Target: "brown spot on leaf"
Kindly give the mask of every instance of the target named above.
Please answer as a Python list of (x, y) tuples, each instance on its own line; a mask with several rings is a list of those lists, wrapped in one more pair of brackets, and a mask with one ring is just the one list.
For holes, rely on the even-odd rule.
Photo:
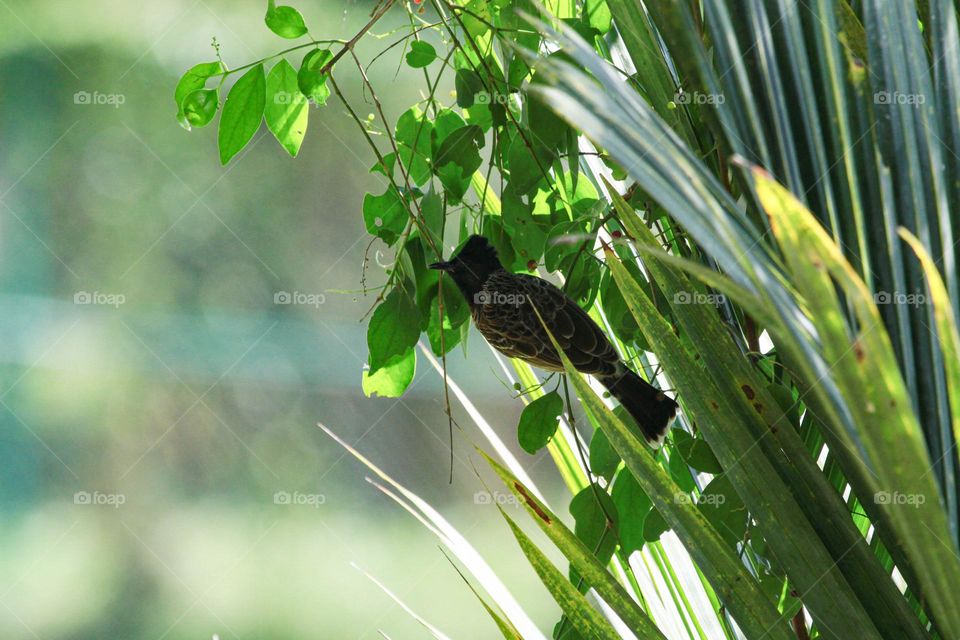
[(754, 402), (753, 405), (754, 409), (759, 413), (763, 413), (763, 405), (758, 402)]
[(752, 387), (744, 383), (741, 387), (748, 400), (752, 400), (755, 398), (756, 394)]
[(529, 495), (524, 487), (518, 482), (514, 482), (514, 487), (521, 495), (529, 507), (548, 525), (552, 522), (550, 518), (547, 514), (533, 498)]
[(852, 346), (858, 363), (864, 362), (865, 358), (865, 351), (862, 344), (859, 339), (854, 341)]
[(711, 400), (710, 403), (713, 410), (717, 411), (719, 410), (719, 406), (717, 402)]

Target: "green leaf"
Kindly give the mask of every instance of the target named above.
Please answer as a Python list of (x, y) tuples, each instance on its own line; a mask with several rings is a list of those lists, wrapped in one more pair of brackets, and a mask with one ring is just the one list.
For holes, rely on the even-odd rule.
[(422, 68), (427, 66), (437, 59), (437, 54), (435, 48), (430, 44), (424, 41), (416, 40), (411, 43), (410, 49), (405, 58), (408, 65), (414, 68)]
[(551, 391), (529, 403), (522, 411), (518, 427), (518, 437), (520, 445), (527, 453), (534, 454), (545, 446), (553, 436), (557, 429), (559, 416), (563, 413), (564, 407), (563, 400), (556, 391)]
[(769, 394), (777, 403), (782, 413), (789, 418), (789, 423), (797, 427), (800, 422), (800, 410), (799, 403), (795, 402), (791, 390), (783, 385), (775, 383), (771, 383), (766, 387)]
[(510, 172), (510, 185), (520, 194), (525, 195), (533, 191), (544, 178), (544, 173), (551, 165), (553, 157), (549, 150), (542, 142), (530, 135), (529, 131), (525, 133), (526, 140), (520, 135), (515, 136), (509, 147), (507, 161)]
[(576, 370), (552, 335), (548, 333), (552, 343), (558, 351), (566, 372), (586, 410), (592, 413), (631, 472), (657, 508), (647, 518), (658, 512), (663, 515), (682, 541), (697, 565), (718, 592), (724, 594), (724, 604), (733, 614), (748, 637), (755, 635), (788, 640), (794, 637), (780, 620), (776, 610), (766, 598), (753, 578), (730, 548), (694, 505), (677, 501), (678, 487), (652, 458), (646, 445), (640, 442), (634, 430), (614, 415)]
[(481, 452), (496, 473), (525, 508), (540, 528), (585, 579), (633, 631), (639, 640), (665, 640), (663, 636), (635, 601), (597, 558), (591, 549), (577, 537), (539, 500), (505, 468)]
[(591, 439), (589, 447), (589, 456), (591, 471), (596, 475), (604, 478), (609, 481), (612, 479), (620, 462), (620, 457), (612, 447), (601, 429), (596, 429)]
[(611, 27), (612, 16), (606, 0), (584, 0), (583, 11), (583, 18), (586, 23), (598, 31), (602, 34), (607, 33)]
[(296, 157), (306, 132), (309, 112), (307, 100), (299, 90), (297, 82), (297, 71), (284, 58), (273, 67), (266, 80), (266, 91), (267, 97), (264, 114), (267, 125), (278, 141), (292, 157)]
[(375, 310), (368, 325), (367, 338), (369, 356), (370, 376), (374, 375), (381, 368), (387, 366), (395, 356), (402, 356), (416, 345), (420, 332), (420, 321), (419, 312), (412, 298), (400, 287), (395, 287), (381, 304)]
[(714, 474), (722, 473), (723, 469), (709, 445), (703, 438), (695, 438), (680, 429), (675, 429), (672, 433), (674, 448), (690, 467), (699, 471)]
[[(442, 278), (444, 310), (443, 317), (441, 324), (439, 309), (439, 298), (436, 294), (436, 287), (432, 288), (432, 295), (426, 331), (432, 349), (435, 355), (439, 356), (443, 353), (451, 351), (460, 341), (462, 335), (460, 329), (463, 324), (469, 320), (469, 310), (463, 297), (453, 284), (450, 278)], [(443, 331), (443, 349), (441, 349), (440, 329), (442, 324)]]
[(567, 280), (566, 289), (567, 295), (573, 299), (584, 309), (589, 309), (592, 305), (598, 291), (600, 279), (600, 265), (593, 256), (587, 252), (578, 257), (571, 256), (564, 260), (560, 268)]
[(747, 511), (742, 501), (734, 489), (732, 484), (726, 475), (721, 475), (714, 478), (702, 491), (697, 501), (697, 506), (707, 519), (730, 545), (734, 546), (743, 539), (747, 524)]
[(327, 49), (316, 49), (311, 51), (303, 58), (297, 79), (299, 88), (303, 95), (312, 100), (318, 105), (325, 105), (330, 94), (330, 90), (326, 83), (329, 70), (325, 70), (325, 66), (333, 59), (333, 54)]
[(183, 111), (182, 103), (187, 96), (195, 91), (203, 88), (208, 78), (221, 73), (225, 70), (220, 60), (206, 63), (200, 63), (190, 68), (180, 79), (175, 89), (174, 97), (178, 110), (177, 117), (178, 121), (185, 129), (190, 130), (191, 126)]
[(419, 186), (423, 185), (430, 179), (431, 139), (434, 126), (428, 117), (420, 111), (418, 107), (414, 106), (402, 114), (398, 120), (395, 130), (395, 137), (398, 144), (399, 156), (403, 165), (407, 170), (412, 181)]
[(430, 262), (442, 260), (443, 256), (435, 254), (434, 246), (442, 251), (442, 240), (444, 221), (444, 211), (442, 198), (436, 192), (431, 189), (421, 201), (420, 205), (423, 222), (433, 242), (433, 247), (423, 235), (423, 229), (420, 230), (423, 249)]
[(410, 348), (404, 354), (392, 356), (386, 363), (373, 373), (364, 370), (362, 380), (362, 387), (364, 394), (369, 397), (376, 395), (380, 397), (391, 398), (400, 397), (409, 385), (414, 377), (416, 361), (415, 348)]
[(667, 465), (672, 477), (683, 492), (690, 492), (697, 486), (684, 458), (675, 452), (670, 455)]
[[(913, 470), (930, 468), (931, 461), (916, 414), (909, 409), (911, 402), (872, 292), (845, 258), (842, 251), (802, 202), (765, 172), (755, 167), (751, 173), (760, 202), (771, 219), (771, 226), (792, 273), (792, 281), (808, 305), (808, 312), (822, 343), (824, 356), (832, 363), (828, 373), (850, 401), (845, 404), (859, 428), (850, 432), (825, 429), (824, 436), (855, 435), (872, 463), (870, 482), (875, 496), (894, 487), (902, 494), (926, 498), (908, 508), (874, 499), (871, 504), (863, 503), (872, 520), (886, 525), (878, 528), (893, 558), (910, 558), (909, 566), (903, 569), (910, 583), (922, 593), (940, 626), (960, 631), (960, 611), (951, 605), (951, 585), (960, 583), (960, 557), (943, 548), (943, 541), (951, 538), (946, 512), (939, 503), (939, 490), (930, 474), (918, 475)], [(852, 333), (846, 317), (847, 308), (853, 308), (858, 328)], [(814, 396), (822, 393), (820, 380), (814, 387)], [(851, 352), (851, 334), (855, 339), (853, 357), (847, 357)], [(844, 294), (843, 304), (837, 293), (838, 289)], [(845, 470), (859, 468), (845, 463)], [(861, 498), (871, 495), (861, 490)], [(834, 451), (839, 457), (846, 452)]]
[(225, 165), (249, 142), (259, 128), (265, 105), (266, 85), (263, 64), (257, 64), (249, 70), (234, 84), (226, 99), (220, 121), (218, 133), (218, 144), (221, 163)]
[(483, 143), (483, 133), (478, 125), (466, 125), (445, 136), (437, 149), (434, 159), (434, 169), (452, 202), (458, 202), (462, 199), (470, 185), (472, 174), (482, 165), (482, 159), (479, 153), (479, 148)]
[(516, 256), (515, 267), (521, 267), (525, 269), (528, 262), (532, 260), (538, 261), (543, 254), (546, 239), (546, 235), (534, 219), (529, 205), (525, 204), (520, 196), (512, 189), (508, 188), (503, 191), (502, 198), (502, 221), (505, 228), (509, 231)]
[(477, 94), (484, 94), (485, 88), (480, 76), (472, 69), (464, 68), (457, 70), (455, 77), (455, 85), (457, 104), (462, 108), (471, 108), (477, 101)]
[[(575, 534), (587, 548), (591, 549), (602, 565), (609, 562), (619, 542), (618, 531), (619, 518), (615, 504), (606, 490), (596, 482), (580, 491), (571, 501), (569, 510), (575, 521)], [(571, 581), (576, 585), (579, 581), (579, 573), (571, 566)], [(578, 586), (584, 593), (591, 585), (584, 582)]]
[(307, 29), (302, 16), (296, 8), (289, 6), (276, 6), (271, 2), (265, 17), (265, 22), (269, 29), (281, 37), (288, 39), (295, 39), (307, 33)]
[(578, 220), (571, 221), (567, 220), (554, 225), (547, 233), (546, 244), (544, 255), (544, 267), (551, 272), (559, 270), (563, 260), (578, 253), (584, 242), (588, 243), (585, 251), (593, 246), (593, 235), (588, 233), (584, 221)]
[(646, 541), (644, 534), (644, 524), (652, 508), (652, 502), (628, 469), (623, 469), (617, 476), (611, 495), (619, 516), (619, 534), (622, 553), (627, 556), (634, 551), (638, 551), (642, 549)]
[(501, 513), (507, 521), (524, 554), (565, 615), (569, 618), (571, 624), (586, 638), (597, 640), (616, 640), (620, 637), (609, 623), (563, 575), (546, 557), (511, 519), (501, 509)]
[(505, 617), (502, 611), (487, 603), (487, 602), (448, 555), (446, 551), (442, 551), (448, 560), (464, 581), (468, 587), (487, 612), (498, 628), (505, 640), (523, 640), (523, 637), (513, 624), (510, 619)]
[(960, 334), (947, 289), (935, 263), (919, 239), (902, 226), (897, 232), (910, 246), (915, 253), (921, 264), (931, 296), (940, 345), (943, 351), (950, 402), (955, 409), (953, 413), (952, 422), (955, 440), (960, 443)]
[(202, 127), (208, 124), (214, 116), (219, 106), (219, 93), (218, 89), (199, 89), (187, 95), (181, 106), (183, 114), (189, 124), (194, 127)]
[(394, 174), (394, 170), (396, 163), (397, 154), (393, 152), (383, 155), (383, 163), (378, 159), (370, 169), (369, 171), (371, 174), (378, 173), (388, 178), (392, 178)]
[(431, 142), (434, 153), (436, 156), (440, 146), (448, 135), (455, 131), (460, 129), (467, 124), (461, 116), (453, 110), (447, 109), (442, 109), (434, 118), (434, 127), (431, 133)]
[(658, 541), (662, 534), (669, 530), (670, 526), (666, 521), (662, 514), (656, 509), (651, 509), (643, 521), (643, 539), (647, 542), (654, 542)]
[[(530, 136), (548, 150), (557, 150), (565, 141), (569, 125), (559, 116), (540, 98), (534, 94), (528, 92), (524, 101), (527, 112), (527, 119), (530, 129)], [(533, 84), (542, 82), (542, 78), (534, 75)]]
[(380, 238), (389, 245), (393, 245), (397, 241), (407, 225), (408, 215), (406, 206), (397, 188), (390, 184), (384, 193), (378, 196), (369, 193), (364, 196), (362, 211), (367, 232)]
[(615, 334), (626, 343), (633, 342), (640, 337), (639, 327), (629, 310), (619, 289), (610, 274), (609, 270), (605, 270), (600, 285), (601, 304), (604, 312)]

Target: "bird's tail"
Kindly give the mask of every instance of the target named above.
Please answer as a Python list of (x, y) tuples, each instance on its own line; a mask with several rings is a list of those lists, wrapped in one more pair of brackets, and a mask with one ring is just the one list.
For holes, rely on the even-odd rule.
[(658, 389), (651, 385), (621, 363), (616, 374), (597, 378), (621, 404), (637, 423), (649, 445), (658, 449), (664, 441), (667, 431), (677, 414), (678, 404)]

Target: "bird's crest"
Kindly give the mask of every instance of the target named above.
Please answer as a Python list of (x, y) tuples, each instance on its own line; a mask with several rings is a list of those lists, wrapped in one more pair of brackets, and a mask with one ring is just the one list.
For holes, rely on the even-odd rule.
[(457, 254), (451, 260), (459, 260), (464, 263), (469, 264), (483, 264), (493, 262), (499, 265), (499, 261), (496, 249), (486, 238), (480, 235), (471, 235)]

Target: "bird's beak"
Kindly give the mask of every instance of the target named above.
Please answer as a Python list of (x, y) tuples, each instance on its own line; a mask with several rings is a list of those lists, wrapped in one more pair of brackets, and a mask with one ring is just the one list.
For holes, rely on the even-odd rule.
[(428, 268), (432, 269), (447, 272), (451, 271), (453, 268), (453, 264), (450, 262), (435, 262), (437, 263), (430, 264)]

